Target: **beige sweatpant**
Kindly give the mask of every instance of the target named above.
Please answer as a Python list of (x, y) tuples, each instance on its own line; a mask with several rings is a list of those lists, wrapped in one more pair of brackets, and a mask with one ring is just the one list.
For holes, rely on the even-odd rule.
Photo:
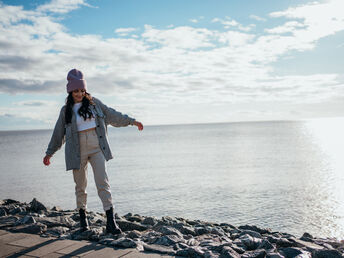
[(87, 169), (89, 161), (91, 165), (93, 170), (95, 183), (97, 188), (98, 194), (102, 202), (103, 207), (104, 211), (105, 211), (112, 207), (112, 198), (110, 188), (106, 171), (106, 161), (102, 152), (99, 146), (99, 143), (96, 132), (95, 130), (91, 130), (87, 131), (83, 131), (79, 132), (80, 153), (81, 157), (81, 165), (79, 170), (73, 169), (73, 175), (75, 184), (75, 188), (76, 200), (77, 208), (87, 209), (87, 193), (86, 189), (87, 185), (88, 171)]

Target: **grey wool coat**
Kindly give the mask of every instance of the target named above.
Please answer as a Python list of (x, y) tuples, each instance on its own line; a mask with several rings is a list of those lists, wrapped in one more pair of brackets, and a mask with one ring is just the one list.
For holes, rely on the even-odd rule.
[[(81, 161), (80, 156), (80, 149), (78, 133), (75, 114), (72, 115), (71, 123), (66, 124), (65, 119), (65, 114), (66, 104), (61, 108), (59, 117), (55, 125), (53, 133), (45, 154), (52, 156), (65, 142), (65, 154), (66, 170), (79, 169)], [(100, 148), (102, 151), (106, 160), (107, 161), (113, 158), (108, 142), (107, 127), (109, 124), (115, 127), (122, 127), (134, 124), (135, 120), (127, 115), (125, 115), (105, 105), (98, 99), (93, 97), (94, 106), (90, 104), (90, 108), (93, 114), (96, 114), (95, 118), (96, 126), (96, 133), (98, 137)]]

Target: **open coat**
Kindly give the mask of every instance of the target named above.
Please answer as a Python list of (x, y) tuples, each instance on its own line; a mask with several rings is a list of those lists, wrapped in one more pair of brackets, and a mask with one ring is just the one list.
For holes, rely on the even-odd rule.
[[(50, 142), (46, 151), (46, 154), (52, 156), (65, 142), (65, 154), (66, 170), (79, 169), (81, 161), (80, 156), (80, 149), (78, 131), (74, 111), (72, 116), (71, 123), (65, 124), (65, 114), (66, 104), (61, 109), (59, 117), (55, 125), (53, 133)], [(107, 161), (113, 158), (108, 142), (107, 129), (107, 125), (109, 124), (115, 127), (122, 127), (134, 124), (135, 120), (127, 115), (125, 115), (105, 105), (98, 99), (93, 97), (94, 105), (90, 104), (90, 109), (94, 115), (95, 113), (96, 131), (100, 147)]]

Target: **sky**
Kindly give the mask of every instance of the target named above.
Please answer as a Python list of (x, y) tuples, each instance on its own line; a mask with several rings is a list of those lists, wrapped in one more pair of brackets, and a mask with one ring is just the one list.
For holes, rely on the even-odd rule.
[(344, 0), (307, 1), (303, 0), (244, 0), (240, 1), (228, 0), (65, 0), (40, 1), (18, 0), (0, 1), (0, 130), (52, 129), (67, 95), (66, 88), (68, 70), (75, 68), (83, 72), (88, 85), (88, 92), (109, 106), (140, 121), (145, 125), (239, 122), (243, 121), (296, 120), (344, 116)]

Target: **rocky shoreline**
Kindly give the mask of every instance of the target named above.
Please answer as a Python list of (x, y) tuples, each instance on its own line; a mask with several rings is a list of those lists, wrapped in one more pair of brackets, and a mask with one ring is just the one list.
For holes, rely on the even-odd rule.
[(288, 233), (274, 232), (269, 229), (264, 229), (248, 225), (236, 227), (227, 223), (214, 223), (197, 220), (191, 220), (167, 216), (160, 219), (152, 217), (129, 213), (123, 216), (116, 215), (116, 220), (124, 234), (117, 235), (105, 234), (106, 217), (103, 213), (88, 211), (87, 215), (90, 225), (90, 230), (83, 232), (79, 231), (79, 215), (77, 210), (63, 210), (56, 206), (50, 209), (34, 198), (30, 203), (22, 203), (15, 200), (7, 199), (0, 201), (0, 229), (16, 232), (38, 234), (42, 236), (53, 236), (61, 239), (88, 240), (111, 247), (122, 248), (135, 248), (140, 251), (147, 251), (174, 256), (189, 257), (250, 257), (265, 258), (294, 257), (303, 258), (307, 257), (326, 258), (344, 257), (344, 242), (333, 238), (315, 238), (305, 232), (302, 237), (298, 238)]

